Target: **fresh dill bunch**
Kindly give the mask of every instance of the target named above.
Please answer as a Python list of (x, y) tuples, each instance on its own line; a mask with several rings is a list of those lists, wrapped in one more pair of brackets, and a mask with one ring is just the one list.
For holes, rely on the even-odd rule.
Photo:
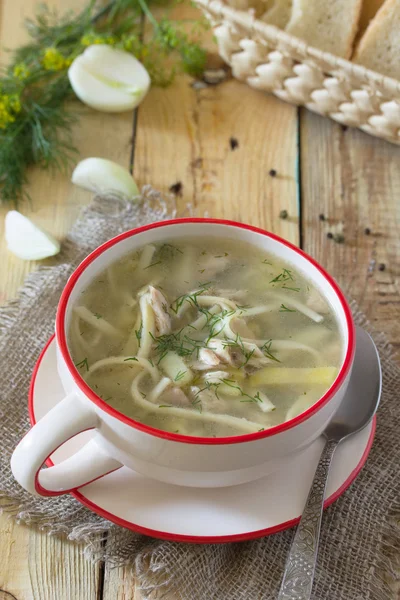
[[(9, 65), (0, 75), (0, 194), (3, 201), (11, 201), (16, 204), (28, 194), (23, 190), (28, 178), (26, 174), (28, 166), (37, 165), (46, 168), (67, 169), (78, 153), (72, 144), (71, 127), (77, 117), (65, 106), (65, 100), (74, 96), (67, 74), (70, 64), (87, 47), (94, 44), (108, 44), (131, 53), (143, 63), (148, 71), (154, 85), (169, 85), (180, 70), (197, 77), (204, 69), (206, 54), (198, 42), (198, 29), (203, 27), (201, 19), (194, 23), (193, 32), (188, 35), (181, 23), (164, 17), (158, 21), (153, 15), (146, 0), (112, 0), (103, 8), (97, 11), (94, 0), (90, 0), (86, 8), (77, 15), (70, 13), (60, 16), (45, 5), (41, 5), (35, 19), (25, 21), (30, 38), (29, 43), (15, 50)], [(148, 40), (143, 41), (144, 20), (151, 22), (152, 34)], [(151, 0), (152, 4), (164, 4), (164, 0)]]

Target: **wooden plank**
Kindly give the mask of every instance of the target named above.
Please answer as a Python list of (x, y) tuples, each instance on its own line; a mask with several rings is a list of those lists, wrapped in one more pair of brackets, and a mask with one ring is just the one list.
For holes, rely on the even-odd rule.
[(105, 570), (103, 594), (103, 600), (141, 600), (142, 597), (138, 589), (136, 580), (135, 579), (133, 567), (110, 567), (106, 565)]
[[(237, 219), (268, 228), (298, 244), (299, 240), (296, 171), (297, 149), (297, 109), (263, 93), (258, 92), (233, 79), (216, 86), (194, 89), (191, 77), (181, 76), (168, 89), (153, 88), (139, 109), (135, 149), (134, 176), (141, 184), (148, 183), (165, 192), (176, 182), (182, 182), (182, 197), (178, 200), (181, 207), (190, 202), (200, 217), (206, 212), (213, 217)], [(199, 18), (198, 10), (179, 7), (179, 18)], [(292, 218), (286, 221), (279, 220), (279, 211), (285, 207)], [(215, 54), (216, 50), (210, 33), (209, 49)], [(239, 145), (232, 151), (230, 142), (233, 138)], [(268, 174), (274, 168), (279, 176), (274, 178)], [(222, 64), (221, 60), (213, 56), (213, 63)]]
[[(28, 191), (32, 199), (31, 203), (25, 202), (18, 207), (21, 212), (61, 240), (78, 215), (80, 208), (91, 200), (92, 194), (72, 185), (70, 181), (70, 173), (64, 175), (32, 168), (29, 175)], [(130, 159), (132, 135), (133, 117), (132, 112), (117, 114), (107, 114), (94, 111), (75, 101), (74, 106), (81, 119), (73, 130), (73, 140), (79, 152), (79, 159), (95, 156), (111, 159), (128, 168)], [(14, 296), (27, 273), (37, 268), (38, 263), (19, 259), (10, 254), (6, 249), (4, 237), (4, 215), (14, 206), (0, 205), (0, 255), (5, 258), (0, 263), (0, 303)], [(0, 37), (3, 46), (11, 48), (22, 44), (26, 38), (26, 34), (22, 27), (22, 17), (34, 14), (37, 0), (5, 0), (1, 14)], [(82, 9), (82, 2), (78, 0), (68, 0), (68, 6), (61, 0), (52, 0), (49, 5), (57, 8), (62, 12), (69, 8)], [(53, 264), (50, 259), (39, 264)]]
[(4, 516), (0, 520), (0, 590), (14, 595), (17, 600), (98, 600), (97, 591), (99, 587), (99, 570), (83, 557), (82, 549), (77, 545), (33, 530), (17, 524), (11, 519)]
[[(373, 324), (386, 333), (393, 344), (399, 348), (400, 332), (400, 292), (399, 287), (400, 265), (400, 241), (399, 237), (400, 217), (400, 173), (399, 168), (400, 148), (354, 129), (345, 129), (329, 120), (303, 111), (301, 121), (302, 231), (304, 248), (325, 266), (339, 281), (350, 298), (354, 298)], [(339, 231), (343, 225), (345, 243), (339, 244), (327, 238), (327, 233)], [(325, 222), (319, 220), (320, 212), (329, 219)], [(378, 270), (380, 263), (385, 265), (385, 271)], [(371, 230), (370, 236), (365, 234), (366, 227)]]
[[(0, 577), (0, 588), (14, 594), (18, 600), (96, 600), (101, 586), (98, 564), (94, 565), (82, 557), (82, 547), (67, 541), (49, 537), (45, 534), (17, 525), (3, 514), (0, 518), (0, 562), (2, 566)], [(29, 192), (32, 199), (31, 205), (25, 203), (19, 207), (21, 211), (59, 238), (69, 229), (81, 206), (90, 201), (90, 194), (72, 186), (68, 176), (52, 175), (48, 172), (34, 169), (30, 174)], [(74, 141), (80, 151), (80, 157), (97, 156), (110, 158), (128, 167), (130, 155), (132, 128), (132, 114), (114, 115), (105, 115), (80, 106), (81, 121), (74, 131)], [(19, 260), (5, 250), (3, 228), (4, 215), (11, 206), (0, 206), (0, 213), (0, 302), (13, 297), (28, 272), (36, 268), (37, 263)], [(0, 36), (3, 47), (13, 47), (23, 43), (26, 37), (21, 25), (23, 17), (32, 15), (37, 4), (36, 0), (3, 0), (1, 11)], [(82, 0), (68, 0), (68, 6), (61, 0), (53, 0), (47, 4), (63, 11), (67, 8), (82, 8)]]

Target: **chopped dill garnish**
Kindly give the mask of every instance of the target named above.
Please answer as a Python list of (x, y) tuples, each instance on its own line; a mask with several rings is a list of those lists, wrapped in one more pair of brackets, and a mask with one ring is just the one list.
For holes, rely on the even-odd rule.
[(204, 273), (205, 271), (205, 269), (201, 269), (197, 272)]
[(281, 304), (279, 311), (280, 312), (291, 312), (293, 313), (297, 311), (295, 309), (291, 309), (287, 307), (283, 304)]
[(182, 337), (183, 328), (179, 331), (174, 333), (166, 334), (156, 337), (150, 334), (155, 345), (155, 350), (158, 355), (158, 359), (157, 364), (159, 364), (167, 354), (170, 351), (176, 352), (180, 356), (190, 356), (198, 349), (205, 346), (205, 342), (194, 340), (185, 335)]
[(98, 313), (94, 312), (96, 313), (93, 313), (96, 318), (97, 319), (101, 319), (102, 317), (102, 315)]
[(162, 263), (162, 262), (163, 261), (160, 260), (156, 261), (152, 263), (143, 269), (145, 270), (152, 267)]
[(176, 375), (174, 379), (175, 382), (180, 381), (185, 375), (187, 371), (185, 370), (181, 371), (179, 371)]
[(240, 402), (244, 403), (248, 403), (250, 402), (254, 403), (263, 402), (258, 392), (253, 396), (250, 395), (245, 392), (244, 391), (238, 384), (235, 380), (227, 379), (223, 379), (222, 382), (230, 387), (234, 389), (236, 389), (240, 392), (241, 396), (245, 398), (244, 400), (240, 400)]
[(111, 398), (113, 397), (107, 397), (107, 398), (103, 400), (106, 402), (107, 402), (113, 399)]
[(262, 264), (271, 265), (272, 267), (272, 263), (266, 259), (264, 259), (263, 261), (262, 259)]
[(174, 406), (172, 405), (159, 405), (158, 408), (171, 408)]
[(199, 281), (198, 285), (200, 288), (204, 288), (206, 289), (210, 287), (214, 283), (213, 280), (202, 283), (200, 282)]
[(164, 243), (160, 250), (161, 251), (165, 248), (169, 248), (181, 254), (183, 254), (183, 251), (177, 247), (173, 245), (168, 243)]
[(265, 428), (261, 428), (257, 431), (260, 432), (265, 430)]
[(296, 292), (300, 292), (300, 288), (295, 287), (291, 287), (284, 285), (282, 285), (282, 289), (284, 289)]
[(245, 348), (243, 341), (239, 334), (236, 334), (235, 340), (226, 339), (221, 341), (225, 348), (226, 347), (236, 348), (240, 350), (244, 357), (244, 362), (237, 368), (243, 368), (247, 364), (254, 354), (255, 348), (251, 350), (247, 351)]
[(88, 371), (89, 371), (88, 359), (86, 358), (83, 359), (83, 360), (77, 363), (75, 363), (75, 365), (77, 368), (81, 368), (85, 367), (87, 372)]
[(191, 402), (191, 403), (194, 408), (199, 411), (200, 415), (202, 412), (202, 404), (200, 398), (198, 398)]
[(204, 249), (201, 253), (201, 256), (203, 256), (207, 254), (207, 253)]
[(292, 271), (285, 268), (284, 268), (281, 273), (277, 275), (277, 276), (273, 279), (268, 283), (275, 283), (279, 282), (282, 283), (290, 280), (294, 280), (293, 274), (292, 276)]
[(124, 358), (124, 362), (130, 361), (134, 361), (138, 362), (138, 359), (135, 357), (129, 357), (125, 359)]
[(218, 392), (218, 388), (220, 387), (221, 383), (217, 383), (205, 382), (205, 383), (204, 387), (200, 389), (196, 392), (195, 397), (197, 399), (200, 393), (204, 391), (204, 390), (213, 391), (218, 400), (219, 399)]
[(272, 339), (271, 339), (264, 343), (264, 344), (261, 348), (261, 350), (267, 358), (277, 362), (280, 362), (272, 353), (271, 351)]
[(228, 252), (224, 252), (224, 253), (225, 254), (221, 255), (214, 256), (214, 258), (223, 258), (228, 256), (229, 254)]
[(138, 330), (135, 330), (135, 335), (137, 339), (139, 348), (141, 347), (141, 340), (143, 329), (143, 321), (142, 321), (140, 326)]
[(184, 294), (178, 297), (170, 306), (171, 310), (176, 314), (177, 314), (179, 310), (185, 302), (189, 302), (194, 308), (199, 308), (197, 300), (197, 297), (202, 294), (206, 290), (202, 289), (190, 294)]

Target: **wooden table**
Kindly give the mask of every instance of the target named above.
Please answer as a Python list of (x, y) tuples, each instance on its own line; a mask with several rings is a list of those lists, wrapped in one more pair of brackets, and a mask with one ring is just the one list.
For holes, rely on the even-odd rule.
[[(153, 89), (135, 114), (105, 115), (80, 106), (81, 120), (74, 133), (74, 140), (82, 157), (97, 156), (109, 158), (127, 167), (132, 166), (135, 179), (140, 184), (150, 183), (164, 192), (177, 182), (182, 182), (182, 197), (177, 198), (180, 207), (190, 201), (200, 217), (206, 210), (212, 217), (224, 217), (252, 223), (273, 231), (299, 245), (311, 254), (339, 279), (349, 296), (355, 298), (377, 328), (384, 331), (395, 346), (400, 346), (400, 168), (400, 149), (358, 131), (346, 128), (253, 90), (231, 79), (220, 85), (195, 90), (189, 77), (180, 77), (169, 89)], [(1, 516), (0, 521), (0, 589), (14, 595), (17, 600), (139, 600), (140, 594), (135, 591), (135, 579), (130, 569), (110, 569), (85, 561), (80, 546), (44, 535)], [(68, 177), (34, 169), (29, 175), (32, 205), (25, 204), (19, 209), (61, 239), (91, 195), (73, 186)], [(36, 0), (2, 0), (0, 17), (1, 47), (15, 47), (26, 39), (20, 21), (33, 13)], [(26, 274), (38, 265), (20, 260), (7, 252), (2, 234), (0, 235), (0, 302), (14, 297)], [(61, 9), (82, 7), (82, 0), (52, 0), (47, 3)], [(346, 241), (340, 245), (327, 237), (327, 233), (342, 231)], [(289, 218), (283, 221), (278, 215), (282, 209), (288, 210)], [(231, 149), (231, 137), (238, 141), (237, 148)], [(0, 600), (12, 598), (0, 590)], [(0, 228), (7, 208), (2, 206)]]

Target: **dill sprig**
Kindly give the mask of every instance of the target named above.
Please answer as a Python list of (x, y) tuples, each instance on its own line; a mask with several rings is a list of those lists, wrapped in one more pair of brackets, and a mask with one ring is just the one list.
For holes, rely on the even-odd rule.
[[(180, 70), (198, 76), (204, 70), (206, 54), (197, 41), (200, 21), (194, 22), (193, 31), (189, 35), (184, 29), (183, 23), (164, 17), (158, 21), (153, 15), (148, 4), (160, 4), (160, 0), (112, 0), (98, 12), (94, 0), (90, 0), (87, 6), (79, 14), (73, 15), (70, 11), (62, 17), (45, 5), (40, 5), (35, 19), (25, 21), (31, 41), (13, 52), (9, 66), (2, 71), (0, 78), (0, 196), (3, 201), (13, 201), (16, 205), (22, 198), (30, 198), (24, 188), (27, 181), (27, 168), (33, 165), (65, 171), (77, 157), (78, 153), (72, 142), (71, 128), (77, 117), (71, 110), (66, 108), (65, 101), (74, 96), (67, 76), (67, 70), (73, 60), (89, 46), (95, 44), (107, 44), (131, 53), (145, 65), (154, 85), (169, 85)], [(151, 22), (153, 33), (148, 40), (143, 40), (144, 18)]]
[(170, 351), (177, 353), (180, 357), (190, 357), (194, 352), (198, 352), (200, 348), (205, 347), (205, 342), (191, 339), (186, 335), (182, 335), (183, 328), (179, 331), (155, 337), (154, 335), (150, 334), (154, 343), (154, 349), (158, 356), (157, 364), (159, 364)]

